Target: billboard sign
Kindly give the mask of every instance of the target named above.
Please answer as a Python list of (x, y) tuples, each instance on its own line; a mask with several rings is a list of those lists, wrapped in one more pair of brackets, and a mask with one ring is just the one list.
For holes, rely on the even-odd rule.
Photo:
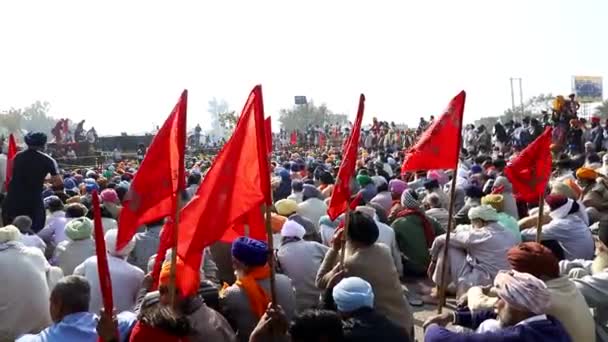
[(295, 104), (298, 105), (303, 105), (307, 104), (307, 100), (306, 96), (295, 96), (294, 99)]
[(572, 83), (573, 91), (577, 96), (577, 100), (581, 103), (586, 103), (599, 102), (603, 101), (603, 81), (602, 77), (592, 76), (573, 76), (573, 81)]

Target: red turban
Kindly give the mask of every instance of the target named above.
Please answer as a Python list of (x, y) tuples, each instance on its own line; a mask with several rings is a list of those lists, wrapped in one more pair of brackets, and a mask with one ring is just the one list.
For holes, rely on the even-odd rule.
[(538, 278), (546, 278), (553, 279), (559, 277), (559, 264), (558, 260), (551, 250), (541, 244), (534, 242), (524, 242), (510, 249), (507, 253), (508, 262), (515, 271), (527, 273), (531, 274)]

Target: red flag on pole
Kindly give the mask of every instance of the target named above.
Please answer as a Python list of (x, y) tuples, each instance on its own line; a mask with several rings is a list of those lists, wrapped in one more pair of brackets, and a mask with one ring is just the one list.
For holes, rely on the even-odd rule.
[(461, 135), (461, 126), (463, 115), (466, 95), (465, 91), (461, 91), (458, 95), (451, 100), (445, 112), (424, 131), (417, 143), (406, 152), (401, 170), (402, 174), (411, 171), (439, 169), (454, 169), (457, 167), (460, 150), (459, 150)]
[(290, 144), (292, 145), (296, 145), (297, 143), (297, 133), (294, 129), (294, 131), (292, 131), (290, 138)]
[(333, 222), (341, 213), (345, 212), (351, 195), (350, 187), (350, 183), (355, 171), (358, 149), (360, 138), (361, 127), (364, 110), (365, 95), (361, 94), (360, 97), (356, 119), (350, 135), (345, 145), (345, 153), (340, 165), (336, 184), (333, 191), (328, 210), (328, 215)]
[(180, 227), (178, 245), (178, 254), (189, 267), (196, 268), (200, 263), (200, 258), (205, 247), (221, 239), (227, 230), (235, 224), (243, 222), (243, 216), (249, 214), (251, 210), (271, 201), (270, 186), (263, 118), (264, 112), (261, 86), (257, 85), (252, 91), (245, 105), (232, 136), (219, 153), (194, 197), (180, 212)]
[(272, 143), (273, 142), (272, 135), (271, 121), (271, 117), (269, 117), (264, 120), (264, 125), (266, 138), (266, 142), (267, 152), (268, 154), (272, 153), (273, 148)]
[(12, 178), (14, 159), (17, 153), (17, 147), (15, 139), (13, 134), (9, 134), (9, 140), (7, 154), (6, 176), (5, 185), (5, 191), (8, 191), (8, 187)]
[(94, 231), (99, 279), (99, 283), (103, 301), (105, 313), (113, 314), (113, 307), (112, 284), (108, 266), (107, 256), (104, 233), (102, 228), (101, 215), (100, 202), (98, 194), (95, 189), (92, 194), (92, 201), (94, 217)]
[(185, 180), (184, 171), (184, 157), (186, 136), (187, 90), (184, 90), (180, 98), (169, 116), (153, 140), (139, 169), (135, 176), (123, 203), (123, 208), (120, 215), (117, 242), (117, 248), (121, 249), (130, 241), (139, 226), (168, 216), (173, 216), (175, 212), (176, 197), (184, 187)]
[(520, 199), (525, 201), (532, 202), (538, 201), (540, 195), (544, 193), (547, 184), (551, 176), (552, 162), (552, 157), (550, 148), (552, 141), (552, 127), (547, 127), (543, 133), (520, 153), (512, 162), (508, 164), (504, 171), (506, 176), (512, 184), (515, 195)]

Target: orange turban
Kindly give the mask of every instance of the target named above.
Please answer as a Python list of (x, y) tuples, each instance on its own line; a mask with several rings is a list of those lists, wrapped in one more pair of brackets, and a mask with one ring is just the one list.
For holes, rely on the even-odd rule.
[(580, 199), (582, 195), (582, 190), (578, 184), (572, 179), (566, 179), (564, 182), (566, 185), (570, 187), (575, 194), (576, 198), (574, 199), (576, 200)]
[[(194, 270), (183, 262), (178, 256), (176, 266), (176, 286), (180, 295), (184, 298), (195, 295), (198, 291), (200, 284), (200, 274), (198, 269)], [(165, 261), (162, 266), (159, 278), (159, 286), (163, 285), (168, 286), (170, 281), (171, 262)]]
[(578, 179), (589, 180), (594, 180), (598, 177), (598, 173), (594, 170), (590, 168), (582, 167), (583, 168), (579, 168), (576, 172), (576, 176)]

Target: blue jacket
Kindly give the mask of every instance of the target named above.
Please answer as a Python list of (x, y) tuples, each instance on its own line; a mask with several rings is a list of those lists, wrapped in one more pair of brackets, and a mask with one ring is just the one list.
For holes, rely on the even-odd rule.
[[(507, 327), (498, 331), (482, 333), (456, 333), (434, 324), (428, 327), (426, 332), (424, 342), (491, 342), (495, 341), (506, 342), (571, 342), (572, 340), (560, 322), (549, 315), (547, 320), (532, 321), (528, 323)], [(455, 324), (473, 329), (476, 329), (484, 320), (496, 318), (496, 314), (492, 311), (483, 311), (472, 313), (469, 310), (457, 312)]]
[[(95, 314), (87, 312), (71, 314), (66, 316), (59, 322), (52, 325), (36, 335), (24, 335), (17, 339), (16, 342), (97, 342), (98, 338), (96, 330), (98, 319)], [(132, 328), (136, 322), (136, 314), (129, 312), (122, 312), (117, 316), (120, 341), (127, 341), (129, 335)]]

